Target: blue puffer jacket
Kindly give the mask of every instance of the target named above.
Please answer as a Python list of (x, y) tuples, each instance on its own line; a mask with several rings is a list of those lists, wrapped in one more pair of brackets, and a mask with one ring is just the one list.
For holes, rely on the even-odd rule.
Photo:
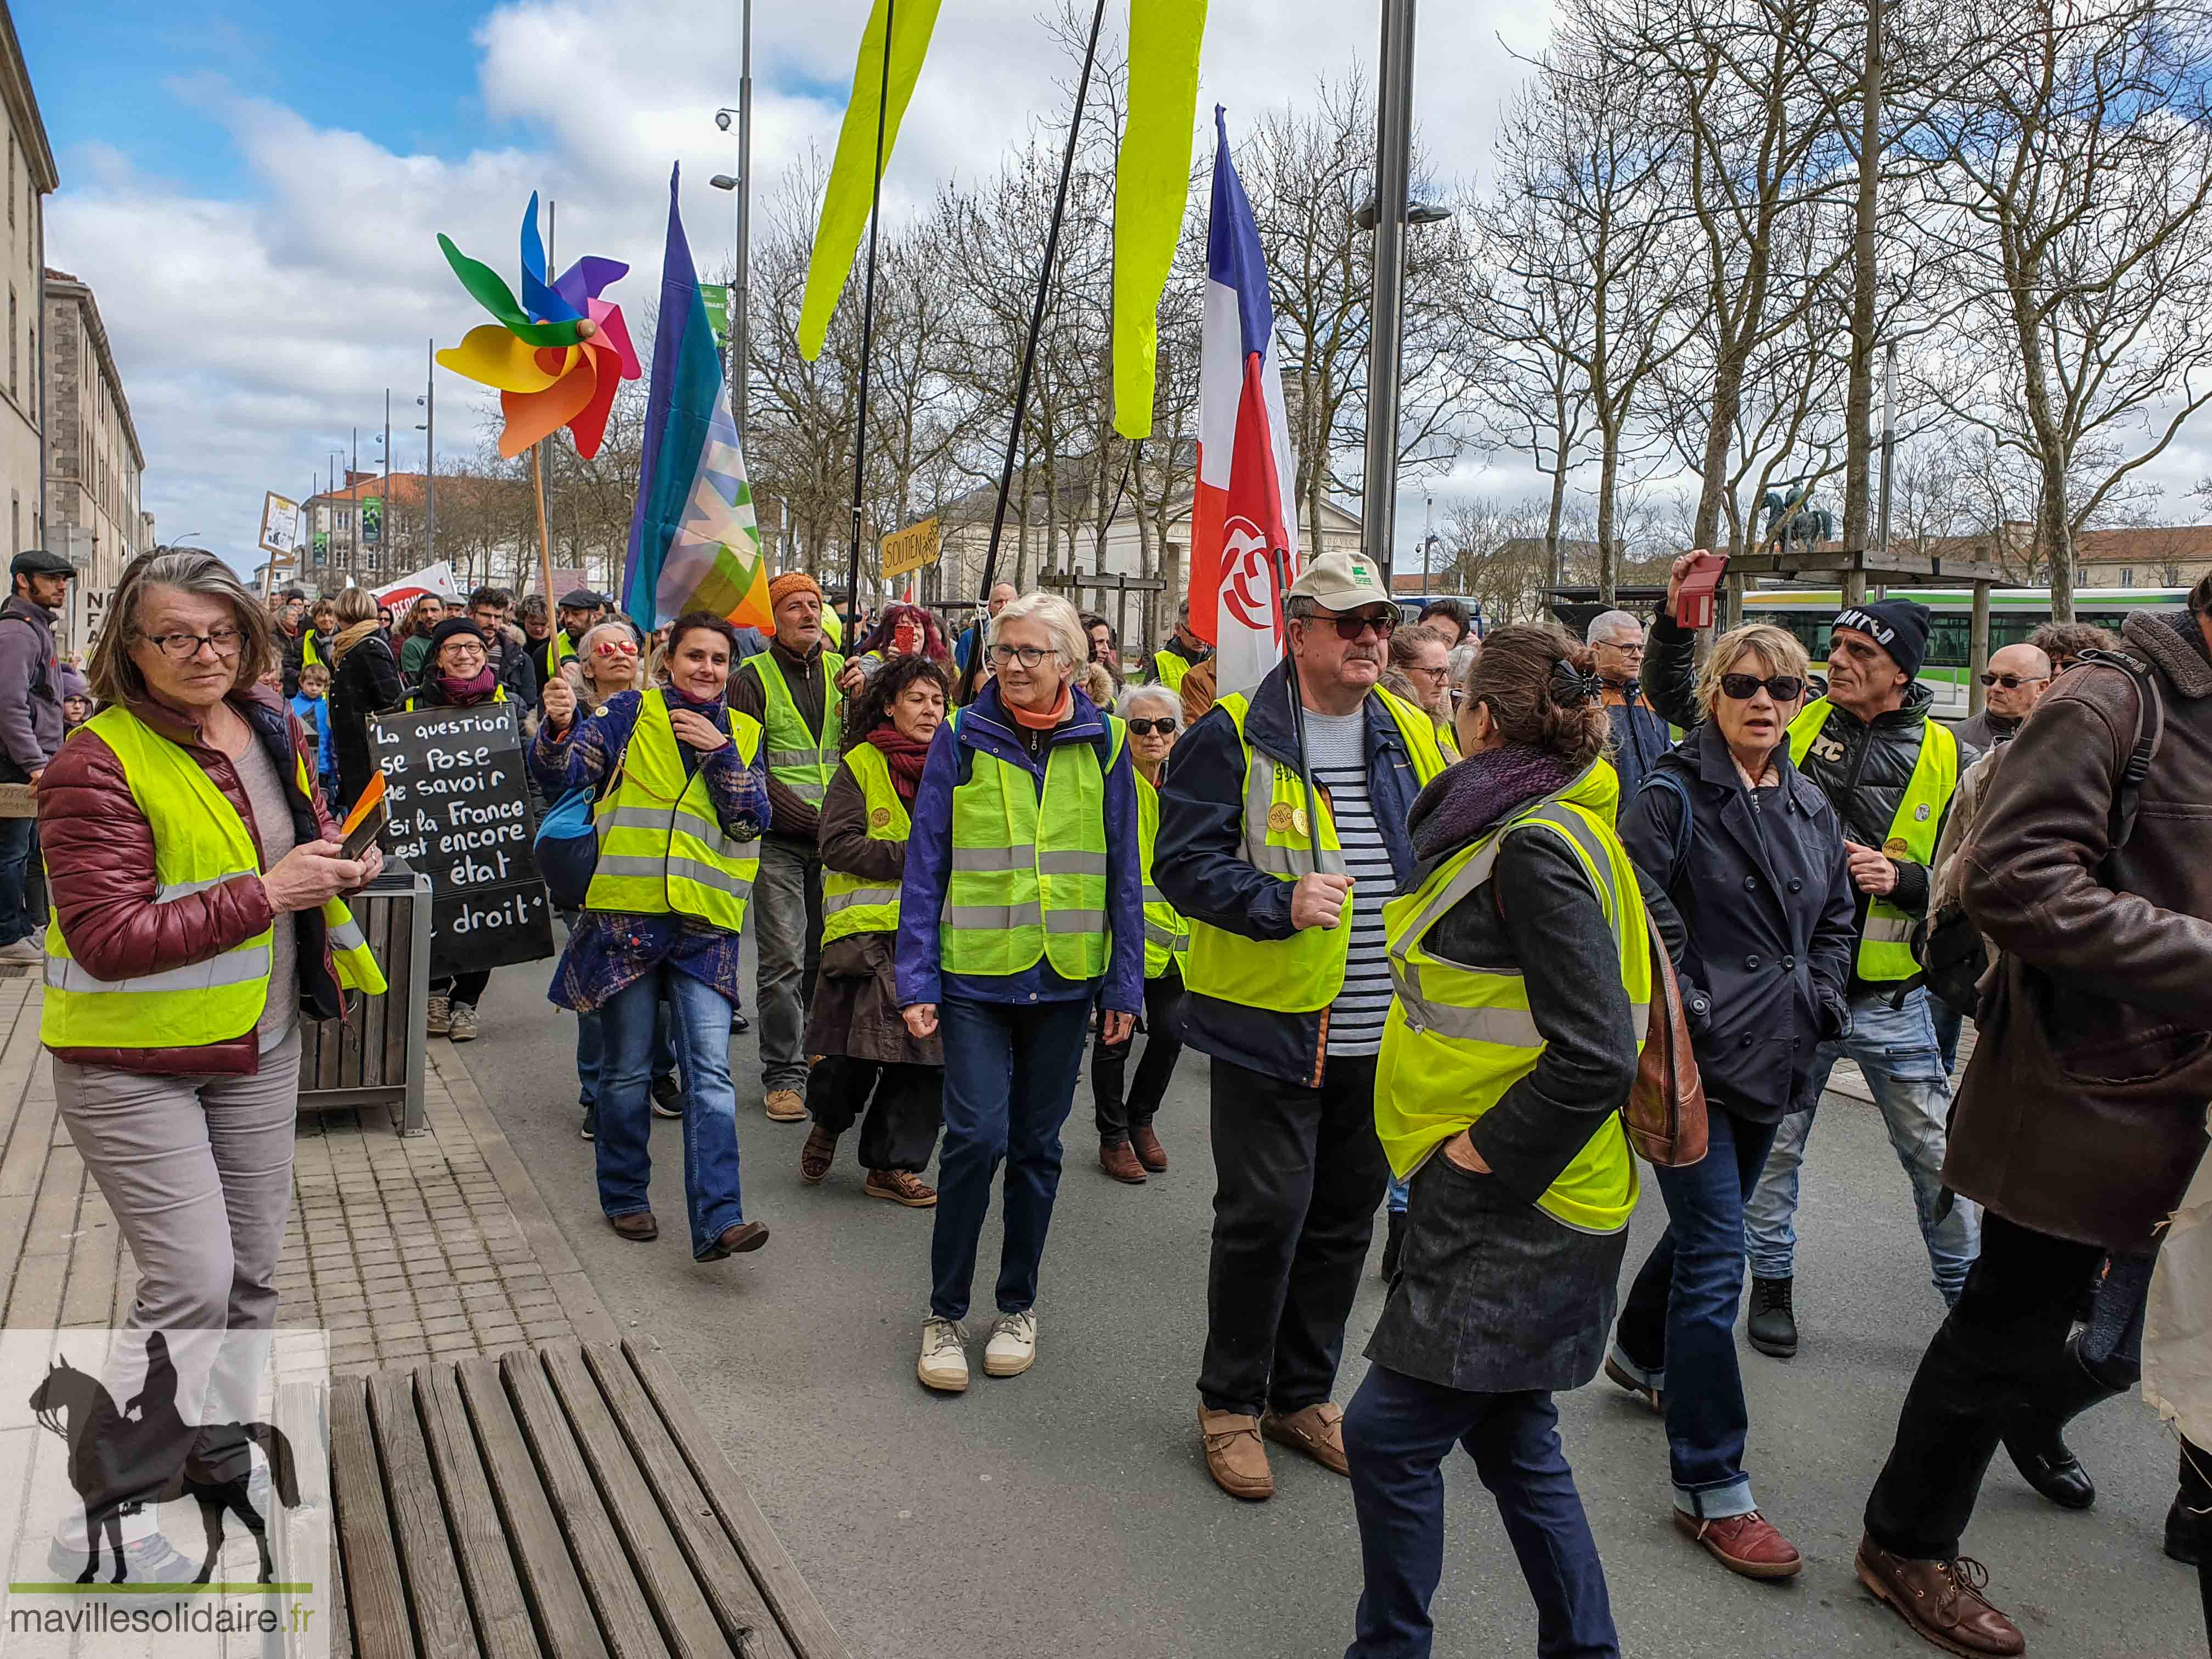
[[(1290, 939), (1291, 884), (1255, 868), (1240, 854), (1246, 757), (1229, 714), (1217, 707), (1188, 730), (1170, 753), (1162, 784), (1161, 819), (1154, 860), (1154, 884), (1182, 915), (1259, 941)], [(1301, 1086), (1318, 1087), (1323, 1066), (1322, 1012), (1285, 1013), (1236, 1005), (1189, 992), (1185, 1000), (1186, 1041), (1207, 1054)], [(1402, 891), (1416, 865), (1407, 821), (1422, 787), (1405, 738), (1379, 696), (1370, 694), (1364, 705), (1370, 799)], [(1295, 772), (1297, 743), (1290, 720), (1287, 675), (1279, 664), (1254, 691), (1245, 721), (1245, 738), (1284, 768)]]
[(1085, 999), (1100, 993), (1105, 1010), (1135, 1014), (1143, 1010), (1143, 884), (1133, 770), (1126, 742), (1105, 773), (1103, 801), (1108, 859), (1107, 910), (1112, 945), (1103, 981), (1073, 981), (1061, 977), (1044, 958), (1022, 973), (1005, 975), (961, 975), (940, 970), (939, 919), (951, 871), (952, 791), (972, 775), (975, 755), (980, 752), (1029, 772), (1042, 800), (1049, 750), (1065, 744), (1091, 743), (1105, 765), (1109, 738), (1105, 718), (1081, 691), (1071, 690), (1069, 716), (1048, 735), (1043, 752), (1033, 758), (1016, 722), (1006, 712), (994, 683), (953, 720), (941, 726), (932, 744), (911, 813), (896, 941), (896, 988), (900, 1006), (939, 1003), (949, 998), (1002, 1005)]

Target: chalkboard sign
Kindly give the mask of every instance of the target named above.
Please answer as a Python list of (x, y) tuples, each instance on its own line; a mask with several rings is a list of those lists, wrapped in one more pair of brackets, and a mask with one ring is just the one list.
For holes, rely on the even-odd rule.
[(547, 958), (553, 954), (550, 905), (533, 858), (534, 830), (520, 738), (511, 704), (487, 704), (467, 708), (442, 708), (374, 717), (368, 723), (372, 747), (386, 783), (392, 848), (412, 868), (428, 876), (434, 890), (430, 974), (436, 978)]

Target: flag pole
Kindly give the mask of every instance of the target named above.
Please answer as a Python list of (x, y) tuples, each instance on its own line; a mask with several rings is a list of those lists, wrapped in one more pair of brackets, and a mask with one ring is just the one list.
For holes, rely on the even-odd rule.
[(1289, 550), (1277, 547), (1269, 553), (1275, 578), (1278, 615), (1283, 633), (1284, 657), (1296, 762), (1305, 791), (1309, 854), (1313, 874), (1322, 873), (1319, 855), (1319, 821), (1317, 792), (1308, 757), (1302, 693), (1295, 652), (1288, 637), (1287, 599), (1291, 584)]
[(540, 459), (540, 445), (533, 444), (531, 447), (533, 487), (540, 552), (539, 566), (540, 592), (550, 607), (552, 604), (549, 542), (542, 468)]
[(1064, 215), (1064, 211), (1107, 0), (1097, 0), (1085, 52), (1019, 373), (990, 538), (978, 598), (979, 617), (994, 583), (1022, 426)]
[(883, 175), (890, 57), (896, 23), (896, 0), (884, 0), (885, 19), (863, 301), (863, 321), (851, 511), (851, 554), (847, 589), (846, 624), (856, 635), (848, 648), (857, 647), (857, 594), (861, 555), (866, 425), (869, 396), (881, 182)]

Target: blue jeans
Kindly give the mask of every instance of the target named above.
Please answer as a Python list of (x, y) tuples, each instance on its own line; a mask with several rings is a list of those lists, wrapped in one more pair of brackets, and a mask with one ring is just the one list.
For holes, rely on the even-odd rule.
[(657, 1006), (665, 1001), (670, 1013), (686, 1089), (684, 1130), (685, 1189), (693, 1255), (697, 1259), (730, 1227), (743, 1222), (734, 1092), (728, 1064), (730, 1005), (719, 991), (663, 963), (617, 993), (599, 1011), (607, 1049), (599, 1073), (595, 1152), (602, 1212), (612, 1218), (649, 1210), (650, 1154), (648, 1091)]
[[(580, 1012), (576, 1050), (576, 1062), (580, 1088), (579, 1104), (588, 1109), (597, 1103), (599, 1082), (604, 1058), (604, 1024), (600, 1012)], [(669, 1005), (664, 1000), (657, 1005), (650, 1066), (653, 1080), (676, 1074), (677, 1060)]]
[(0, 946), (15, 943), (30, 935), (33, 925), (25, 889), (30, 875), (29, 860), (35, 827), (34, 818), (0, 818)]
[[(1948, 1306), (1954, 1304), (1978, 1250), (1979, 1213), (1973, 1203), (1957, 1198), (1942, 1214), (1942, 1166), (1944, 1160), (1951, 1094), (1929, 1014), (1929, 997), (1924, 989), (1911, 993), (1901, 1008), (1892, 1009), (1888, 994), (1864, 994), (1852, 999), (1853, 1033), (1841, 1043), (1824, 1042), (1815, 1054), (1815, 1101), (1838, 1060), (1846, 1055), (1858, 1063), (1883, 1115), (1893, 1146), (1911, 1183), (1919, 1225), (1929, 1257), (1934, 1284)], [(1812, 1109), (1784, 1118), (1757, 1186), (1744, 1205), (1746, 1238), (1752, 1272), (1759, 1278), (1785, 1279), (1794, 1276), (1795, 1216), (1799, 1197), (1799, 1173), (1814, 1114)]]
[(1962, 1036), (1963, 1017), (1939, 999), (1931, 996), (1929, 1001), (1931, 1020), (1944, 1073), (1947, 1079), (1954, 1073), (1957, 1053)]
[(1400, 1178), (1394, 1176), (1390, 1182), (1386, 1194), (1386, 1208), (1392, 1213), (1405, 1213), (1408, 1208), (1410, 1194), (1410, 1177)]
[(1752, 1122), (1716, 1105), (1708, 1111), (1708, 1154), (1696, 1165), (1653, 1170), (1665, 1201), (1669, 1222), (1634, 1280), (1617, 1323), (1611, 1358), (1632, 1378), (1663, 1394), (1675, 1507), (1698, 1518), (1726, 1518), (1759, 1508), (1742, 1465), (1748, 1422), (1734, 1334), (1746, 1259), (1742, 1204), (1757, 1182), (1779, 1124)]
[(945, 1060), (944, 1128), (931, 1254), (933, 1316), (959, 1321), (968, 1313), (980, 1236), (999, 1166), (1006, 1163), (1004, 1243), (995, 1296), (999, 1312), (1014, 1315), (1032, 1306), (1061, 1168), (1060, 1128), (1069, 1113), (1088, 1036), (1090, 1000), (1083, 999), (1016, 1006), (948, 999), (939, 1006)]
[(1356, 1638), (1345, 1659), (1429, 1659), (1435, 1634), (1429, 1608), (1442, 1575), (1444, 1539), (1443, 1461), (1456, 1440), (1474, 1461), (1480, 1479), (1494, 1497), (1538, 1613), (1538, 1654), (1545, 1659), (1617, 1659), (1620, 1652), (1602, 1565), (1557, 1433), (1557, 1413), (1549, 1391), (1478, 1394), (1420, 1381), (1378, 1364), (1372, 1365), (1345, 1416), (1342, 1429), (1361, 1540), (1364, 1583), (1356, 1613)]

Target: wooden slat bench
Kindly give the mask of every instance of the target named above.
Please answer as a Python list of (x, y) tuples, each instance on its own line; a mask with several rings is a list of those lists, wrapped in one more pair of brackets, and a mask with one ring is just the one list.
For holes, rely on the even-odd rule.
[(331, 1480), (344, 1630), (334, 1632), (333, 1655), (398, 1659), (850, 1659), (850, 1654), (739, 1478), (724, 1457), (657, 1342), (646, 1336), (612, 1345), (567, 1343), (333, 1381), (330, 1398)]

